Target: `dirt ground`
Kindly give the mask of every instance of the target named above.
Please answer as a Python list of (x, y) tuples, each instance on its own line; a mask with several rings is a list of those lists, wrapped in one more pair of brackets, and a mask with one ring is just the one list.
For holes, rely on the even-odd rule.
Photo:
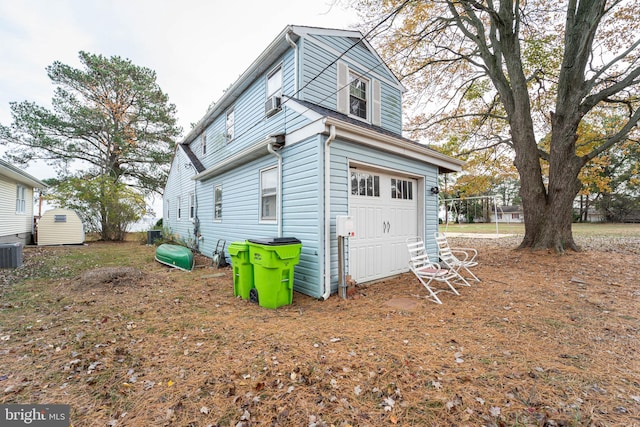
[(25, 268), (5, 273), (0, 312), (0, 403), (69, 403), (73, 426), (482, 426), (640, 426), (640, 326), (639, 241), (582, 241), (588, 251), (560, 256), (543, 252), (514, 251), (517, 240), (452, 239), (453, 244), (478, 247), (480, 264), (475, 270), (482, 282), (459, 288), (460, 296), (441, 292), (442, 306), (426, 300), (426, 289), (410, 274), (358, 288), (355, 297), (344, 301), (335, 295), (322, 302), (295, 292), (292, 305), (270, 310), (233, 296), (231, 269), (212, 269), (209, 259), (199, 257), (197, 268), (190, 273), (164, 267), (152, 260), (154, 248), (130, 243), (129, 249), (148, 252), (145, 265), (116, 267), (94, 266), (77, 276), (47, 280), (22, 280), (34, 275), (43, 259), (103, 245), (60, 249), (25, 248)]

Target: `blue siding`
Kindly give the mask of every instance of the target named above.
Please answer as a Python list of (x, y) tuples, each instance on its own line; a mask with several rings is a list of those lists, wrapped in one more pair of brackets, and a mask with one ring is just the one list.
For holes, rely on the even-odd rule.
[[(300, 93), (300, 98), (327, 108), (335, 110), (337, 105), (337, 64), (332, 63), (337, 60), (337, 56), (323, 48), (319, 41), (332, 43), (339, 53), (349, 48), (353, 42), (349, 39), (330, 37), (319, 37), (315, 39), (304, 39), (300, 44), (302, 57), (301, 72), (302, 80), (301, 87), (305, 87)], [(387, 67), (379, 62), (376, 56), (360, 46), (356, 46), (340, 60), (347, 62), (350, 68), (368, 78), (379, 80), (381, 88), (381, 127), (398, 134), (402, 133), (402, 93), (400, 89), (390, 84), (389, 81), (395, 81), (394, 77), (389, 74)], [(379, 79), (380, 73), (386, 80)], [(337, 44), (337, 40), (343, 41)]]
[[(194, 248), (197, 243), (194, 232), (194, 225), (189, 218), (189, 194), (193, 192), (195, 194), (196, 183), (190, 178), (196, 173), (184, 151), (178, 146), (175, 154), (165, 188), (165, 192), (163, 196), (163, 227), (190, 246)], [(178, 197), (180, 198), (181, 218), (177, 218)]]
[(322, 150), (319, 137), (314, 137), (286, 148), (282, 151), (283, 159), (283, 236), (293, 236), (302, 241), (302, 250), (300, 262), (295, 268), (295, 289), (299, 291), (314, 297), (321, 297), (324, 288), (323, 279), (323, 220), (322, 185), (319, 181), (322, 174), (321, 164)]

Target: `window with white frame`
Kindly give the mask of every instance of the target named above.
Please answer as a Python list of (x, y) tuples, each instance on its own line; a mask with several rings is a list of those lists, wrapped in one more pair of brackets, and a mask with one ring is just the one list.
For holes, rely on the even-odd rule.
[(261, 205), (260, 219), (263, 220), (273, 221), (277, 220), (277, 204), (278, 170), (276, 166), (271, 168), (260, 171), (260, 183)]
[(194, 219), (195, 215), (195, 198), (194, 193), (189, 193), (189, 219)]
[(213, 216), (214, 221), (221, 221), (222, 219), (222, 185), (216, 185), (214, 188), (214, 218)]
[(168, 199), (166, 203), (167, 220), (170, 219), (170, 202)]
[(17, 185), (16, 198), (16, 213), (26, 213), (26, 187), (22, 185)]
[(228, 142), (234, 139), (235, 135), (234, 126), (235, 119), (234, 108), (232, 107), (227, 111), (226, 116), (226, 138), (227, 142)]
[(280, 64), (279, 66), (270, 72), (267, 77), (267, 99), (273, 96), (281, 97), (282, 91), (282, 68)]
[(366, 120), (368, 117), (368, 110), (367, 106), (368, 96), (368, 80), (350, 71), (349, 76), (349, 112), (350, 114)]
[(391, 198), (394, 199), (413, 200), (413, 185), (412, 181), (392, 178), (391, 181)]
[(177, 212), (176, 216), (179, 221), (181, 218), (181, 200), (179, 196), (178, 196), (176, 200), (176, 212)]
[(203, 133), (202, 138), (201, 136), (202, 154), (205, 155), (206, 155), (207, 149), (207, 140), (206, 133)]

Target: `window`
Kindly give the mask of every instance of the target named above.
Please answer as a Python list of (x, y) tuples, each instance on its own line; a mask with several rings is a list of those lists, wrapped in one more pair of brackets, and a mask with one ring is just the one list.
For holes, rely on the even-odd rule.
[(206, 155), (207, 149), (207, 139), (206, 134), (203, 134), (201, 138), (202, 150), (202, 154), (205, 155)]
[(351, 72), (349, 74), (349, 112), (350, 114), (366, 120), (367, 118), (367, 91), (368, 81), (365, 79)]
[(189, 193), (189, 219), (194, 219), (195, 215), (195, 198), (194, 193)]
[(221, 221), (222, 219), (222, 186), (217, 184), (214, 188), (214, 221)]
[(518, 213), (512, 213), (512, 219), (520, 219), (520, 214)]
[(16, 200), (16, 213), (26, 213), (26, 187), (21, 185), (17, 185)]
[(54, 215), (54, 223), (66, 223), (67, 221), (67, 215)]
[(170, 219), (170, 202), (171, 201), (167, 200), (167, 220)]
[(281, 97), (282, 91), (282, 68), (283, 67), (279, 66), (271, 72), (267, 77), (267, 91), (266, 95), (267, 99), (273, 96)]
[(397, 179), (391, 178), (391, 198), (394, 199), (413, 200), (413, 190), (412, 186), (413, 182), (408, 180)]
[(369, 173), (359, 172), (355, 171), (351, 171), (351, 194), (356, 196), (379, 197), (380, 195), (380, 177)]
[(177, 197), (176, 203), (177, 213), (177, 219), (180, 220), (181, 218), (181, 202), (180, 197)]
[(234, 133), (234, 109), (233, 107), (227, 111), (226, 116), (226, 138), (227, 142), (228, 142), (234, 139), (235, 134)]
[(278, 171), (275, 167), (261, 171), (260, 180), (261, 207), (260, 220), (277, 220), (277, 195)]

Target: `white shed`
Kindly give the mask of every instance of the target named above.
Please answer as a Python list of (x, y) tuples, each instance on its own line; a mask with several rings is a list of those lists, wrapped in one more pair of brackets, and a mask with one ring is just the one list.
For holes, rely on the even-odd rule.
[(46, 211), (38, 222), (37, 233), (37, 242), (38, 246), (49, 245), (78, 244), (84, 243), (85, 237), (83, 224), (78, 214), (74, 210), (60, 208), (56, 208), (51, 210)]

